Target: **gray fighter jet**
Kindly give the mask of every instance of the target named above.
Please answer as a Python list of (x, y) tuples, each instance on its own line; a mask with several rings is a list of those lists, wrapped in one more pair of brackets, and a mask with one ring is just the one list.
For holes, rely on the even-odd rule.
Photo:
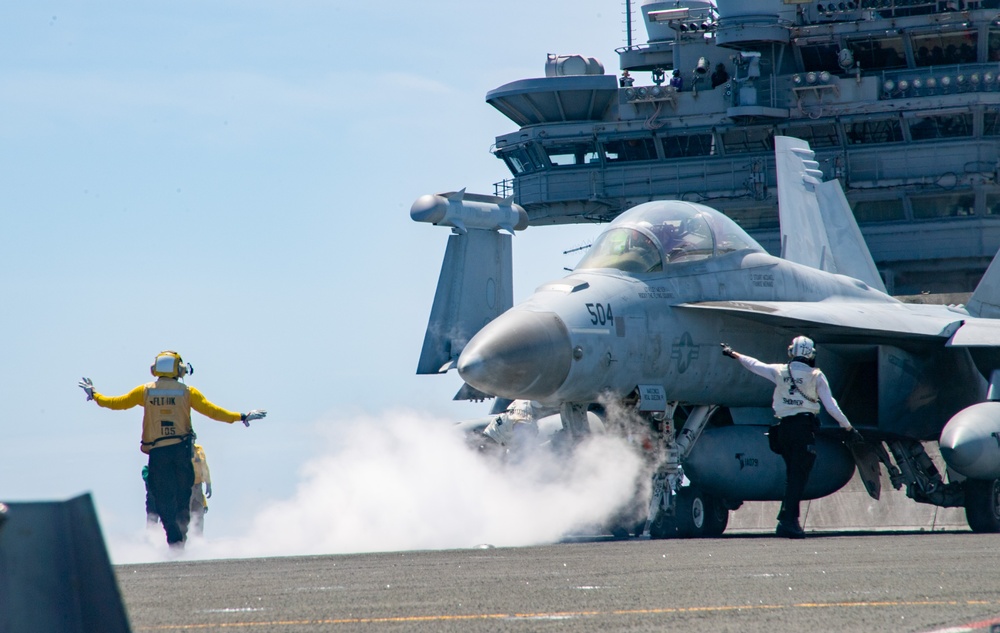
[[(675, 200), (647, 202), (624, 212), (605, 228), (570, 275), (539, 287), (529, 299), (512, 307), (509, 234), (527, 225), (525, 211), (509, 201), (460, 193), (420, 197), (410, 211), (415, 220), (453, 227), (417, 372), (434, 373), (456, 368), (466, 384), (455, 398), (529, 399), (560, 410), (564, 437), (579, 441), (589, 432), (588, 411), (623, 411), (627, 419), (652, 431), (658, 440), (647, 526), (653, 538), (722, 534), (730, 511), (746, 501), (781, 499), (785, 477), (782, 459), (768, 449), (766, 431), (774, 420), (770, 405), (774, 386), (721, 356), (720, 342), (768, 362), (783, 362), (788, 342), (800, 333), (816, 341), (819, 361), (842, 408), (866, 440), (848, 450), (836, 424), (824, 416), (817, 444), (818, 457), (806, 490), (807, 499), (829, 495), (845, 485), (858, 467), (870, 495), (879, 499), (879, 473), (884, 467), (892, 484), (917, 502), (965, 509), (969, 525), (976, 532), (1000, 532), (1000, 266), (995, 259), (966, 306), (904, 304), (887, 294), (837, 180), (825, 182), (807, 142), (777, 136), (776, 148), (782, 257), (771, 256), (728, 217), (704, 205)], [(941, 474), (925, 450), (925, 443), (938, 443), (948, 472)]]

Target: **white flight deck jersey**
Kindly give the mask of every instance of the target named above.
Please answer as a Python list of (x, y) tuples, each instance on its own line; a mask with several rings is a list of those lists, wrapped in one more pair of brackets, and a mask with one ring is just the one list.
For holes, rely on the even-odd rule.
[(820, 410), (820, 400), (817, 388), (817, 382), (820, 370), (799, 362), (793, 362), (780, 367), (780, 382), (776, 383), (774, 392), (772, 405), (776, 417), (781, 418), (787, 417), (802, 413), (818, 414)]
[[(820, 369), (811, 367), (807, 364), (797, 361), (786, 364), (767, 364), (749, 356), (739, 354), (737, 359), (748, 370), (771, 381), (776, 385), (773, 397), (772, 405), (776, 417), (781, 418), (801, 413), (818, 413), (821, 404), (842, 428), (850, 430), (852, 426), (833, 396), (828, 383)], [(792, 389), (792, 375), (795, 379), (795, 388)]]

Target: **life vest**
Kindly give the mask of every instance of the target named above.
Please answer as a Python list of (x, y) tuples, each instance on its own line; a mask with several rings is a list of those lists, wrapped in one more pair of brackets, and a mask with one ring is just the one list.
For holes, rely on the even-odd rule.
[(803, 363), (794, 361), (783, 366), (780, 371), (780, 381), (775, 386), (772, 405), (776, 418), (783, 418), (802, 413), (819, 414), (820, 404), (817, 388), (817, 381), (821, 370), (809, 366)]
[(177, 444), (193, 437), (191, 418), (191, 404), (190, 393), (187, 386), (176, 380), (168, 378), (161, 378), (145, 385), (144, 403), (143, 431), (141, 449), (144, 453), (149, 453), (152, 449)]

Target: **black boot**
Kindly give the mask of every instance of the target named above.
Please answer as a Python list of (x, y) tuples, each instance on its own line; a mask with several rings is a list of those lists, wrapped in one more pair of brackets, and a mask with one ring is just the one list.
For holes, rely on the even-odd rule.
[(801, 539), (805, 538), (805, 534), (797, 519), (791, 518), (787, 518), (779, 521), (776, 529), (775, 534), (780, 537), (795, 539)]

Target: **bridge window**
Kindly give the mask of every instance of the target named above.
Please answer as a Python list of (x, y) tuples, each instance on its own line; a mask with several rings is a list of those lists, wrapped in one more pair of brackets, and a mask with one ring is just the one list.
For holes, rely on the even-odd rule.
[(912, 140), (961, 137), (972, 136), (972, 113), (932, 116), (920, 117), (910, 122), (910, 132)]
[(853, 205), (853, 211), (856, 219), (859, 224), (899, 221), (905, 220), (905, 211), (902, 199), (885, 199), (881, 200), (856, 201)]
[(510, 149), (506, 149), (497, 153), (507, 165), (513, 175), (519, 175), (524, 173), (543, 169), (543, 167), (528, 149), (525, 145)]
[(912, 35), (912, 41), (915, 63), (917, 67), (975, 63), (977, 59), (977, 41), (976, 30), (945, 33), (940, 32)]
[(993, 111), (988, 111), (984, 113), (984, 136), (1000, 136), (1000, 113)]
[(768, 206), (766, 207), (759, 207), (727, 210), (727, 214), (741, 227), (746, 230), (752, 230), (771, 229), (778, 228), (780, 223), (776, 206)]
[(849, 145), (890, 143), (903, 141), (902, 127), (898, 118), (882, 119), (855, 121), (846, 124), (847, 141)]
[(768, 127), (760, 127), (758, 128), (739, 128), (723, 132), (722, 137), (723, 145), (727, 154), (749, 153), (756, 152), (774, 152), (773, 128)]
[(655, 143), (652, 138), (634, 138), (636, 139), (615, 140), (602, 142), (605, 159), (610, 163), (629, 161), (655, 160), (657, 157)]
[(907, 66), (902, 36), (874, 39), (855, 40), (848, 42), (848, 47), (852, 52), (855, 62), (860, 63), (861, 69), (884, 69), (903, 68)]
[(972, 216), (975, 212), (975, 195), (971, 193), (961, 193), (936, 196), (918, 197), (911, 198), (911, 204), (913, 211), (914, 219), (925, 219)]
[(1000, 215), (1000, 194), (996, 193), (990, 193), (985, 196), (986, 208), (986, 213), (989, 215)]
[(806, 45), (799, 48), (802, 58), (804, 71), (809, 72), (814, 72), (827, 71), (834, 74), (842, 73), (843, 71), (838, 62), (838, 57), (840, 49), (837, 44), (819, 44), (817, 45)]
[(804, 140), (809, 142), (811, 148), (840, 146), (840, 142), (836, 124), (832, 123), (820, 123), (807, 126), (790, 126), (784, 129), (783, 134)]
[(592, 164), (600, 162), (600, 158), (592, 141), (559, 144), (548, 146), (544, 148), (550, 162), (553, 167), (574, 166)]
[(712, 134), (692, 134), (690, 135), (668, 136), (662, 138), (662, 142), (665, 158), (676, 158), (714, 155), (714, 139)]

